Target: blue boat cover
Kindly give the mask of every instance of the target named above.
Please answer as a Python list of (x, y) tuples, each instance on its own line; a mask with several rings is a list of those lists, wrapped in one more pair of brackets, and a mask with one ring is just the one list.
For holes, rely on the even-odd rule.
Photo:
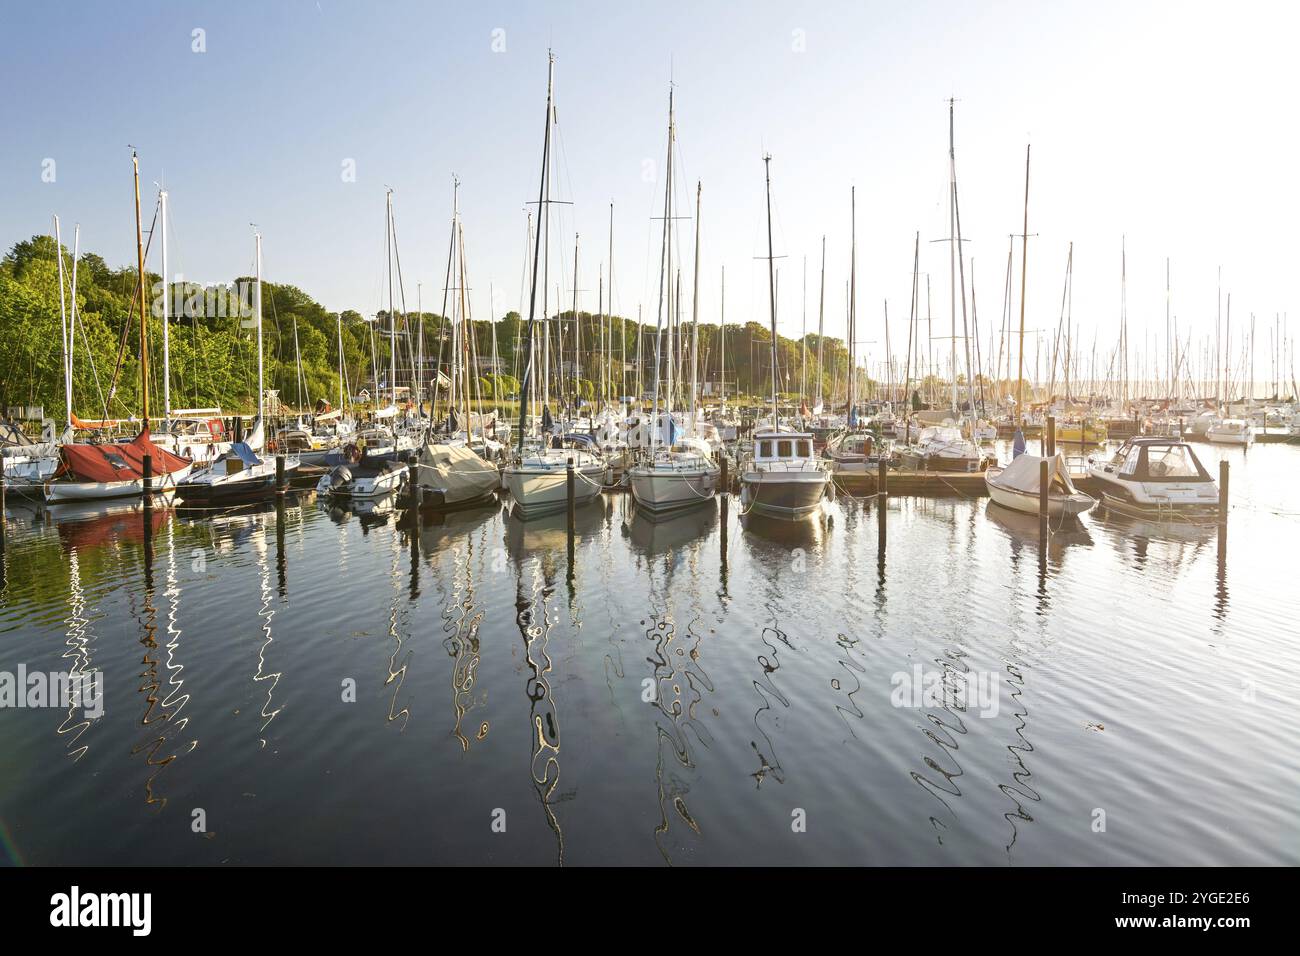
[(235, 454), (247, 465), (251, 467), (260, 464), (260, 460), (246, 443), (242, 442), (236, 442), (231, 444), (231, 451)]

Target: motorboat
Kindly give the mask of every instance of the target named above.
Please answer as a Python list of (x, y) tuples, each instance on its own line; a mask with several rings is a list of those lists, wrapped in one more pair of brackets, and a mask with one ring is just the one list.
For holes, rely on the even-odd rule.
[(653, 513), (662, 513), (690, 507), (711, 500), (717, 488), (720, 471), (719, 466), (707, 452), (707, 444), (702, 438), (693, 441), (683, 440), (667, 448), (661, 448), (649, 459), (632, 467), (628, 473), (631, 492), (637, 505)]
[(497, 468), (464, 443), (426, 443), (420, 450), (416, 459), (418, 476), (417, 481), (421, 506), (442, 509), (465, 507), (485, 502), (493, 498), (500, 483), (500, 475)]
[(1218, 517), (1219, 496), (1216, 483), (1198, 459), (1192, 447), (1183, 441), (1160, 437), (1135, 437), (1126, 440), (1109, 460), (1089, 459), (1088, 473), (1100, 489), (1102, 503), (1116, 511), (1138, 517), (1183, 517), (1192, 519)]
[(1061, 442), (1077, 444), (1105, 444), (1108, 438), (1108, 431), (1105, 422), (1083, 419), (1082, 420), (1059, 423), (1056, 428), (1056, 440)]
[(230, 450), (231, 442), (217, 409), (212, 417), (175, 413), (164, 423), (164, 430), (153, 438), (155, 444), (180, 457), (189, 459), (197, 465), (209, 464)]
[(1040, 457), (1025, 453), (1016, 457), (1006, 467), (992, 466), (985, 471), (985, 482), (990, 495), (997, 504), (1013, 510), (1034, 514), (1040, 514), (1041, 468), (1043, 461), (1048, 465), (1048, 515), (1052, 518), (1073, 517), (1092, 509), (1097, 503), (1095, 498), (1077, 489), (1071, 480), (1063, 455), (1058, 453), (1050, 457)]
[(362, 454), (354, 460), (337, 465), (319, 479), (316, 488), (317, 494), (337, 498), (360, 499), (380, 498), (399, 490), (405, 483), (408, 470), (405, 465), (390, 458), (372, 458), (367, 454)]
[(861, 482), (876, 475), (884, 448), (884, 442), (877, 443), (873, 435), (867, 432), (851, 432), (834, 437), (824, 451), (822, 456), (829, 464), (833, 479), (840, 483)]
[(564, 510), (568, 503), (567, 486), (568, 465), (573, 464), (575, 505), (586, 504), (600, 495), (608, 468), (590, 435), (567, 434), (559, 437), (551, 445), (526, 452), (502, 471), (505, 486), (513, 498), (520, 517), (533, 517)]
[(902, 465), (906, 468), (916, 470), (959, 472), (974, 472), (979, 470), (982, 463), (982, 455), (977, 445), (963, 435), (957, 426), (939, 425), (923, 428), (916, 444), (904, 449), (901, 454)]
[(742, 464), (741, 473), (742, 503), (745, 508), (773, 517), (784, 518), (798, 518), (812, 513), (818, 509), (830, 483), (831, 473), (823, 461), (814, 457), (811, 432), (794, 431), (786, 427), (769, 425), (756, 432), (752, 451)]
[(1254, 427), (1250, 422), (1244, 419), (1225, 418), (1217, 421), (1210, 425), (1206, 432), (1206, 438), (1210, 443), (1246, 446), (1254, 443), (1255, 439)]
[[(259, 457), (246, 443), (236, 442), (208, 468), (193, 472), (176, 486), (176, 495), (189, 504), (215, 504), (247, 501), (274, 494), (277, 490), (277, 463), (275, 457)], [(284, 461), (284, 477), (287, 484), (289, 476), (300, 466), (298, 458), (286, 455)]]

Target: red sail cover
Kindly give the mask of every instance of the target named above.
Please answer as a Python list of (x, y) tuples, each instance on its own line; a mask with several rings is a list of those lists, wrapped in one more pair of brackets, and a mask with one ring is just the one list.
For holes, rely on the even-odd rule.
[(172, 454), (154, 445), (146, 428), (130, 443), (81, 444), (66, 444), (62, 446), (60, 466), (54, 477), (96, 483), (137, 480), (143, 478), (143, 457), (147, 454), (152, 456), (152, 472), (155, 477), (181, 470), (192, 465), (191, 461)]

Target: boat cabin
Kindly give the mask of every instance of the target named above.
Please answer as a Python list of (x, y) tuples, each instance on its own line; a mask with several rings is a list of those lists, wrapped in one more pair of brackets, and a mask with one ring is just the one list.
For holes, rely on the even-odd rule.
[(1191, 446), (1183, 442), (1154, 437), (1128, 439), (1103, 466), (1102, 470), (1120, 479), (1141, 482), (1175, 481), (1180, 482), (1211, 482), (1212, 478), (1200, 462)]
[(813, 458), (813, 437), (811, 433), (789, 432), (775, 432), (765, 431), (757, 434), (754, 441), (754, 459), (756, 464), (783, 462), (792, 462)]

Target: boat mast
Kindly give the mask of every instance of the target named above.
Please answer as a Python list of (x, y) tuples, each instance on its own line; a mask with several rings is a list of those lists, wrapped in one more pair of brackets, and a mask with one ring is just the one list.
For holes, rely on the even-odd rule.
[(71, 372), (72, 360), (71, 337), (69, 333), (69, 325), (66, 311), (64, 281), (64, 265), (62, 253), (61, 236), (58, 215), (53, 218), (54, 226), (54, 236), (56, 243), (60, 299), (61, 331), (61, 341), (64, 378), (66, 411), (68, 428), (72, 428), (72, 381)]
[(815, 406), (820, 414), (823, 398), (823, 370), (825, 274), (825, 234), (822, 239), (822, 256), (820, 278), (818, 327), (817, 374), (817, 398)]
[(767, 221), (769, 276), (769, 289), (771, 340), (772, 427), (775, 432), (778, 427), (777, 384), (777, 335), (775, 282), (771, 216), (770, 189), (770, 154), (764, 154), (763, 159), (765, 166)]
[(954, 101), (950, 97), (950, 122), (949, 126), (950, 138), (950, 199), (949, 203), (950, 221), (949, 235), (950, 255), (950, 319), (951, 325), (950, 340), (951, 408), (955, 417), (958, 409), (955, 318), (956, 314), (957, 271), (956, 261), (957, 251), (956, 225), (955, 221), (956, 199), (954, 133)]
[(263, 404), (264, 400), (262, 322), (262, 237), (260, 232), (255, 232), (255, 301), (256, 323), (258, 346), (258, 395), (257, 399), (258, 419), (262, 419), (264, 412)]
[(339, 377), (339, 411), (341, 417), (345, 409), (344, 357), (341, 315), (340, 311), (336, 316), (338, 351)]
[(144, 433), (148, 433), (149, 429), (148, 335), (147, 316), (145, 303), (146, 291), (140, 198), (138, 156), (134, 148), (132, 158), (133, 164), (136, 222), (136, 238), (139, 279), (140, 340), (141, 412)]
[(169, 343), (170, 295), (170, 285), (168, 267), (167, 227), (168, 221), (167, 210), (168, 192), (164, 189), (159, 192), (161, 229), (161, 262), (163, 293), (163, 303), (162, 326), (164, 361), (163, 370), (164, 415), (169, 421), (170, 415), (170, 366)]
[(1028, 210), (1030, 146), (1026, 147), (1026, 164), (1024, 214), (1022, 240), (1022, 282), (1020, 306), (1017, 393), (1017, 421), (1021, 426), (1024, 421), (1024, 403), (1023, 399), (1024, 377), (1024, 362), (1025, 302), (1027, 271), (1027, 248), (1028, 228), (1027, 224)]
[(573, 413), (576, 418), (581, 401), (580, 385), (581, 377), (581, 327), (577, 309), (578, 281), (579, 234), (575, 232), (574, 257), (574, 271), (572, 295), (572, 309), (574, 332), (573, 400)]
[[(519, 395), (519, 423), (517, 441), (517, 453), (522, 454), (528, 407), (527, 398), (533, 377), (534, 330), (536, 317), (536, 299), (538, 278), (537, 267), (541, 252), (543, 230), (539, 229), (535, 237), (533, 265), (530, 284), (529, 313), (527, 328), (527, 352), (524, 370), (524, 376)], [(548, 176), (552, 106), (554, 54), (548, 51), (548, 81), (543, 158), (539, 194), (539, 205), (545, 201)]]
[(395, 408), (397, 395), (396, 362), (396, 319), (394, 311), (393, 279), (392, 274), (392, 240), (393, 236), (392, 213), (392, 189), (388, 188), (386, 192), (386, 238), (388, 285), (388, 315), (390, 322), (390, 386), (391, 400)]
[(725, 413), (725, 356), (726, 334), (725, 311), (725, 264), (721, 268), (720, 302), (719, 349), (719, 378), (720, 400), (720, 412)]
[(698, 375), (698, 309), (699, 287), (700, 227), (702, 183), (697, 181), (696, 229), (695, 243), (692, 314), (692, 341), (691, 345), (692, 361), (691, 376), (690, 421), (687, 434), (694, 435), (697, 410)]
[(847, 400), (846, 416), (850, 425), (856, 424), (855, 400), (856, 394), (856, 212), (855, 187), (851, 187), (851, 262), (849, 286), (848, 345), (849, 361), (846, 396)]
[[(651, 428), (651, 450), (652, 456), (659, 443), (659, 395), (660, 375), (663, 359), (663, 335), (665, 295), (671, 298), (672, 288), (665, 289), (665, 283), (671, 283), (672, 176), (673, 144), (674, 134), (673, 88), (670, 83), (669, 115), (663, 227), (664, 231), (661, 253), (661, 269), (659, 287), (659, 298), (656, 317), (655, 369), (653, 381)], [(668, 387), (665, 403), (671, 422), (672, 372), (671, 350), (672, 346), (671, 317), (668, 324), (668, 349), (669, 353), (667, 365)]]

